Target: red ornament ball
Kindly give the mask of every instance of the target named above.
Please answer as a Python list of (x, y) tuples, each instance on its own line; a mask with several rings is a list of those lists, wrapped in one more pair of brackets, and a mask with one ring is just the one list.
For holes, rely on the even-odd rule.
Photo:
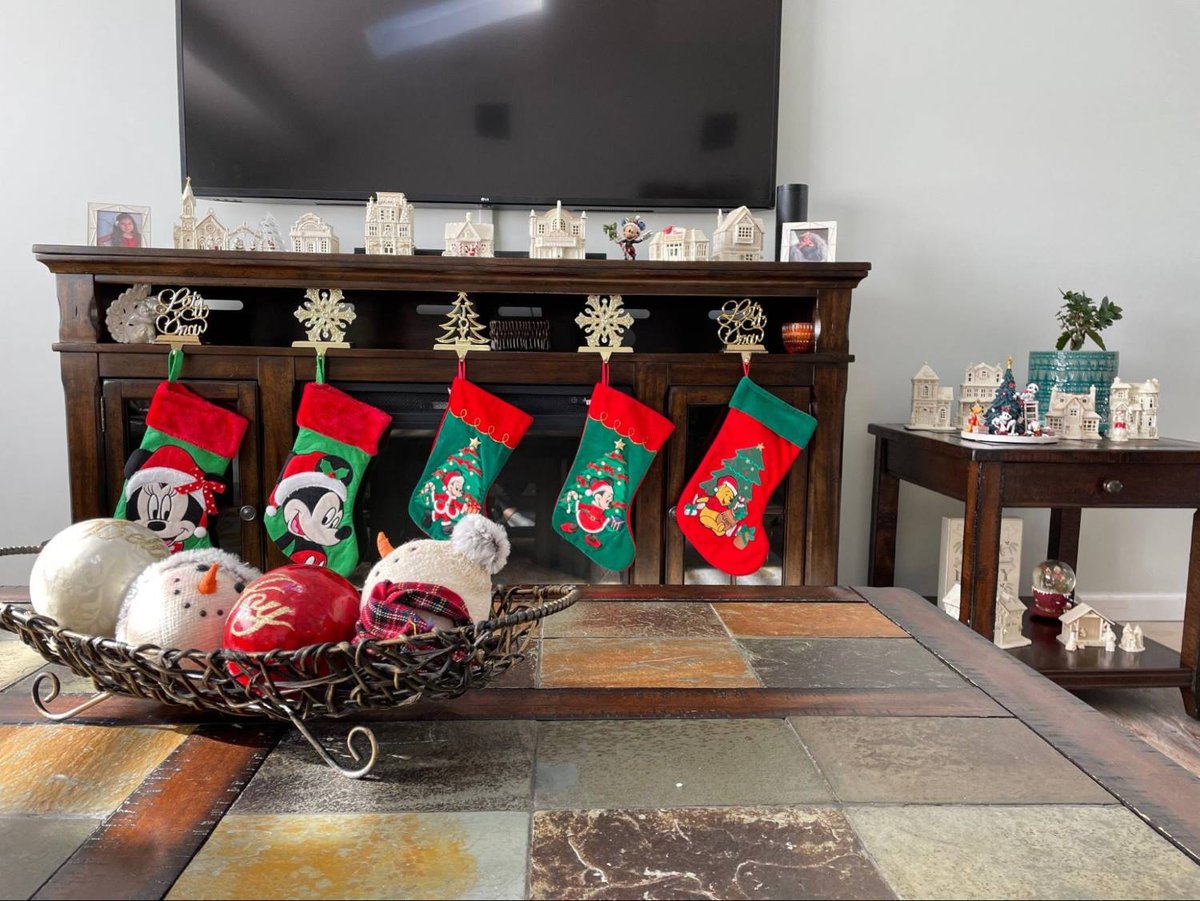
[(353, 638), (359, 614), (359, 593), (347, 579), (323, 567), (294, 564), (275, 569), (254, 580), (247, 585), (232, 608), (225, 625), (223, 648), (250, 653), (277, 650), (294, 650), (314, 644), (348, 641)]

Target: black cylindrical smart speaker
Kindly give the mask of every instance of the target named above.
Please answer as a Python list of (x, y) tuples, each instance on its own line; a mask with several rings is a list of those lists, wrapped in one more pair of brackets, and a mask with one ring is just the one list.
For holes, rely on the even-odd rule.
[(775, 220), (776, 224), (775, 235), (774, 259), (778, 262), (781, 258), (780, 253), (782, 224), (788, 222), (802, 222), (807, 220), (808, 185), (804, 184), (784, 184), (777, 186), (776, 193)]

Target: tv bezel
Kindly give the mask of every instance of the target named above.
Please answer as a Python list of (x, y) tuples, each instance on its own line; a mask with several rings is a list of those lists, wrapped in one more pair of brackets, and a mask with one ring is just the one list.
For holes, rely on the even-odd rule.
[[(770, 183), (763, 197), (681, 198), (658, 199), (638, 198), (600, 198), (588, 196), (568, 196), (498, 195), (486, 197), (413, 193), (401, 186), (379, 186), (378, 190), (402, 189), (411, 202), (447, 206), (473, 206), (485, 205), (496, 208), (522, 208), (552, 205), (561, 200), (565, 206), (592, 209), (624, 209), (641, 211), (734, 208), (744, 205), (754, 209), (771, 209), (774, 205), (774, 186)], [(327, 191), (317, 194), (302, 195), (289, 190), (225, 188), (192, 183), (192, 190), (195, 196), (211, 200), (268, 200), (340, 204), (367, 201), (361, 193), (347, 191)], [(778, 164), (779, 103), (783, 0), (755, 0), (775, 3), (776, 38), (772, 60), (773, 84), (770, 147), (770, 182), (774, 181)], [(181, 191), (188, 176), (182, 45), (182, 0), (176, 0), (176, 52), (181, 171), (180, 185)]]

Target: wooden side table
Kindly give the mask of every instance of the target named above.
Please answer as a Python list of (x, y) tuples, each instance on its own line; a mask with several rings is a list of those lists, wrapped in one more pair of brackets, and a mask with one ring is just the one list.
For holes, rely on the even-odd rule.
[(1082, 508), (1196, 508), (1193, 522), (1181, 657), (1151, 641), (1141, 655), (1090, 648), (1068, 653), (1056, 639), (1057, 625), (1027, 618), (1024, 631), (1034, 644), (1009, 652), (1062, 685), (1073, 688), (1179, 686), (1189, 715), (1200, 718), (1196, 702), (1200, 667), (1200, 443), (1169, 439), (1116, 444), (1063, 441), (1057, 444), (1024, 447), (994, 446), (965, 442), (955, 433), (913, 432), (897, 424), (870, 424), (869, 431), (876, 439), (868, 583), (872, 586), (893, 586), (900, 480), (964, 501), (965, 520), (960, 619), (989, 639), (993, 633), (1002, 512), (1005, 507), (1043, 507), (1051, 509), (1048, 555), (1076, 566)]

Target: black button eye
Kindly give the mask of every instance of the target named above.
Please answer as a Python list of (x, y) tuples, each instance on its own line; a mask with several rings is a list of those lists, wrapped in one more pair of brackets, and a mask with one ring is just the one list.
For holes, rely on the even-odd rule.
[(207, 615), (207, 611), (203, 609), (202, 608), (199, 612), (200, 617), (204, 617)]
[(184, 609), (187, 609), (191, 607), (191, 603), (189, 602), (184, 602), (182, 606), (183, 606)]
[(223, 616), (224, 614), (223, 610), (218, 609), (216, 612), (218, 616)]
[(203, 564), (196, 565), (196, 571), (203, 573), (208, 571), (209, 567)]
[(235, 591), (240, 594), (244, 589), (244, 583), (240, 582), (236, 582), (233, 587)]

